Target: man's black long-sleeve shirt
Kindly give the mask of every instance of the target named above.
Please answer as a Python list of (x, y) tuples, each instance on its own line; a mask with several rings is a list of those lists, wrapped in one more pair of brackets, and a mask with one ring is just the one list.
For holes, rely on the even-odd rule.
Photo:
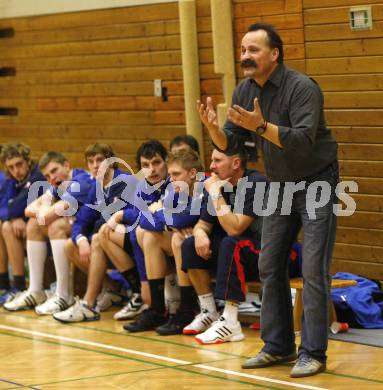
[(227, 150), (245, 145), (252, 159), (256, 159), (256, 147), (261, 145), (265, 163), (266, 173), (269, 180), (282, 182), (303, 180), (321, 171), (337, 159), (337, 144), (330, 131), (326, 126), (323, 111), (323, 95), (317, 83), (306, 76), (279, 64), (262, 88), (252, 79), (247, 78), (240, 83), (233, 92), (232, 105), (236, 104), (249, 111), (254, 111), (254, 98), (258, 98), (261, 110), (265, 120), (279, 127), (279, 137), (282, 148), (246, 129), (242, 128), (227, 120), (223, 129), (227, 136), (228, 146)]

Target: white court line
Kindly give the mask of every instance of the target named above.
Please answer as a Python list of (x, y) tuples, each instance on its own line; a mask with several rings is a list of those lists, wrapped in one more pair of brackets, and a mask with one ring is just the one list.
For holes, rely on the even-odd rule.
[(63, 341), (106, 349), (155, 359), (183, 365), (189, 365), (206, 370), (218, 372), (239, 377), (247, 378), (277, 384), (311, 390), (329, 390), (325, 388), (318, 387), (280, 380), (234, 371), (218, 368), (217, 367), (200, 364), (193, 364), (193, 362), (186, 361), (175, 359), (161, 355), (157, 355), (135, 350), (123, 348), (111, 345), (98, 343), (80, 339), (69, 338), (69, 337), (55, 335), (48, 333), (33, 331), (21, 328), (13, 327), (4, 325), (0, 325), (0, 329), (2, 329), (20, 333)]

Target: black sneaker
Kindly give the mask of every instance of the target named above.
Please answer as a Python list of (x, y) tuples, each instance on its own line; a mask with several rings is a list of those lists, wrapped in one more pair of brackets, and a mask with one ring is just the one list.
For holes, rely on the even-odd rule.
[(158, 334), (166, 336), (167, 335), (174, 335), (183, 333), (183, 328), (191, 322), (192, 322), (194, 318), (194, 314), (191, 312), (182, 312), (178, 311), (175, 315), (170, 316), (168, 321), (164, 324), (160, 326), (155, 329)]
[(166, 322), (167, 318), (165, 316), (161, 315), (152, 309), (150, 308), (145, 310), (137, 320), (133, 322), (123, 325), (124, 330), (131, 332), (138, 332), (152, 330), (162, 325)]

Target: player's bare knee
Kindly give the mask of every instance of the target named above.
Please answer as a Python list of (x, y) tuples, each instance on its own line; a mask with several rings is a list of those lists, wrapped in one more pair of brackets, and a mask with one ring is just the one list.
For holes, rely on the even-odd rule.
[(72, 258), (75, 251), (77, 247), (76, 245), (70, 237), (66, 242), (64, 246), (64, 250), (67, 257), (71, 259)]
[(68, 228), (66, 220), (63, 218), (59, 218), (51, 223), (48, 227), (48, 235), (50, 239), (64, 239), (68, 237)]
[(11, 223), (10, 221), (6, 221), (1, 224), (1, 232), (4, 238), (5, 237), (9, 237), (14, 235)]
[(42, 225), (39, 225), (39, 224), (36, 218), (30, 218), (27, 223), (26, 231), (27, 235), (27, 237), (29, 240), (33, 240), (41, 237), (42, 231)]
[(92, 236), (91, 249), (91, 251), (94, 251), (102, 249), (101, 245), (100, 244), (100, 238), (98, 233)]
[(106, 233), (106, 224), (102, 225), (98, 232), (98, 239), (101, 246), (104, 246), (108, 241), (108, 235)]
[(172, 235), (171, 244), (172, 250), (175, 251), (180, 249), (184, 240), (184, 236), (180, 233), (176, 232)]

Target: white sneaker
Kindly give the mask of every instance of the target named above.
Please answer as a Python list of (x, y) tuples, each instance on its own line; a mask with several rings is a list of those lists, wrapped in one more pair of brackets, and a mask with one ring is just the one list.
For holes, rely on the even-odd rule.
[(41, 315), (51, 315), (55, 313), (63, 311), (69, 308), (73, 303), (73, 298), (71, 301), (67, 302), (64, 298), (60, 297), (57, 295), (53, 295), (43, 303), (35, 307), (35, 310), (36, 314)]
[(126, 297), (119, 293), (106, 288), (104, 288), (98, 296), (97, 298), (96, 305), (97, 311), (101, 312), (105, 311), (111, 307), (112, 306), (117, 304), (121, 304), (122, 302)]
[(195, 335), (203, 332), (211, 326), (213, 322), (214, 322), (218, 320), (218, 313), (211, 313), (209, 312), (205, 309), (203, 309), (200, 314), (197, 315), (192, 322), (183, 329), (183, 334), (190, 335)]
[(79, 322), (100, 320), (100, 315), (98, 311), (92, 308), (84, 300), (80, 300), (77, 296), (75, 302), (71, 307), (64, 311), (53, 314), (53, 318), (61, 322), (66, 323)]
[(195, 340), (201, 344), (218, 344), (231, 341), (242, 341), (244, 338), (241, 327), (240, 323), (237, 321), (236, 325), (234, 326), (229, 325), (225, 318), (221, 316), (210, 328), (203, 333), (195, 337)]
[(114, 318), (116, 320), (127, 320), (132, 319), (140, 314), (145, 310), (149, 308), (148, 304), (144, 304), (142, 300), (141, 295), (137, 293), (133, 293), (133, 294), (127, 305), (117, 312), (115, 313)]
[(16, 311), (29, 309), (34, 307), (46, 301), (46, 295), (44, 291), (33, 292), (25, 291), (17, 293), (15, 297), (10, 301), (6, 302), (3, 307), (9, 311)]

